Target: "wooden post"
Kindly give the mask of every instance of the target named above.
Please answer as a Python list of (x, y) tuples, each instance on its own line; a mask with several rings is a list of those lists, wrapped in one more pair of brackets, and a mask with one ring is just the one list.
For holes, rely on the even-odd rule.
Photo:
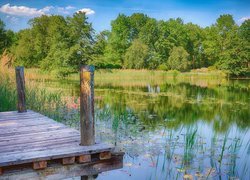
[(80, 125), (81, 141), (80, 145), (85, 146), (87, 146), (95, 144), (95, 132), (94, 111), (94, 66), (83, 66), (81, 67), (80, 78)]
[(24, 71), (24, 67), (16, 67), (15, 72), (16, 70), (16, 81), (17, 91), (18, 101), (17, 108), (19, 113), (26, 112), (27, 112), (26, 107), (25, 89), (25, 84)]

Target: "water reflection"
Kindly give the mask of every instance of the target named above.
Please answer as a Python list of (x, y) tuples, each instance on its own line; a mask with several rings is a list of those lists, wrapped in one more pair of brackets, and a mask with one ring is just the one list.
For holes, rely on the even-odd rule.
[[(249, 179), (250, 175), (250, 161), (249, 157), (250, 153), (250, 96), (249, 81), (230, 81), (227, 85), (220, 83), (211, 85), (208, 81), (197, 80), (189, 83), (181, 82), (164, 82), (158, 85), (130, 86), (115, 85), (111, 83), (101, 84), (96, 84), (95, 96), (96, 120), (96, 135), (99, 140), (113, 143), (117, 149), (126, 152), (124, 168), (120, 170), (104, 173), (98, 176), (98, 179), (181, 179)], [(78, 89), (78, 83), (73, 81), (70, 85), (66, 84), (48, 82), (47, 86), (54, 88), (60, 88), (77, 99)], [(79, 116), (77, 107), (71, 122), (64, 122), (78, 128)], [(74, 102), (68, 102), (78, 104), (76, 99)]]

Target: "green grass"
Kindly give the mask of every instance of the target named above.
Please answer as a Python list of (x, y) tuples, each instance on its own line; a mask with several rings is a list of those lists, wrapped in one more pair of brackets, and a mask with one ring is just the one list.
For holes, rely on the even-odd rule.
[[(187, 72), (183, 73), (176, 71), (147, 70), (117, 69), (109, 69), (111, 70), (104, 69), (100, 69), (95, 71), (95, 83), (99, 85), (109, 85), (111, 84), (115, 86), (144, 86), (148, 84), (155, 85), (160, 85), (166, 82), (170, 82), (177, 83), (185, 82), (196, 83), (198, 79), (204, 81), (209, 81), (209, 84), (212, 85), (225, 84), (227, 81), (226, 74), (221, 71), (215, 70), (205, 70), (207, 71), (192, 70), (191, 72)], [(50, 80), (59, 80), (55, 75), (46, 73), (38, 69), (25, 69), (25, 75), (26, 79), (30, 80), (37, 80), (41, 81)], [(79, 81), (79, 73), (75, 73), (66, 78), (66, 79), (74, 81)]]
[[(26, 103), (27, 109), (30, 109), (39, 112), (56, 120), (61, 121), (65, 121), (71, 117), (70, 115), (71, 109), (67, 107), (67, 104), (63, 100), (61, 93), (59, 93), (51, 92), (43, 88), (38, 86), (31, 83), (26, 83)], [(17, 99), (17, 95), (16, 90), (13, 74), (0, 74), (0, 101), (1, 99), (0, 108), (0, 112), (3, 111), (9, 111), (16, 110)]]

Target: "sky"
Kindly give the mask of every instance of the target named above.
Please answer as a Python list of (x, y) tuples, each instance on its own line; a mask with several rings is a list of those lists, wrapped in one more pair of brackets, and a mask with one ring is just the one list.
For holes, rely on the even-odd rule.
[(50, 15), (53, 14), (57, 14), (65, 16), (71, 16), (76, 12), (81, 11), (85, 12), (88, 17), (88, 21), (92, 23), (94, 29), (98, 32), (106, 29), (110, 29), (110, 23), (121, 13), (128, 15), (139, 12), (140, 13), (144, 13), (159, 20), (167, 20), (170, 18), (175, 18), (179, 17), (183, 19), (185, 23), (191, 22), (199, 25), (205, 27), (215, 23), (216, 19), (222, 14), (232, 14), (237, 24), (241, 24), (245, 20), (250, 18), (250, 0), (56, 0), (0, 0), (0, 18), (5, 24), (7, 29), (10, 29), (16, 31), (29, 27), (28, 23), (29, 19), (40, 16), (44, 14)]

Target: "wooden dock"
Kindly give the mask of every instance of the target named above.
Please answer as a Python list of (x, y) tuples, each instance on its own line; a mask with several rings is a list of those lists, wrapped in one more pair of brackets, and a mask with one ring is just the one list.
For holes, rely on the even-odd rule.
[[(79, 131), (68, 127), (36, 112), (29, 110), (24, 113), (19, 113), (15, 111), (9, 112), (0, 112), (0, 171), (2, 175), (0, 179), (4, 179), (4, 177), (10, 177), (10, 174), (17, 175), (11, 170), (16, 170), (25, 167), (28, 169), (33, 168), (34, 170), (43, 169), (47, 172), (46, 168), (50, 168), (50, 173), (46, 173), (51, 176), (51, 169), (50, 164), (58, 164), (65, 165), (76, 164), (70, 168), (78, 170), (78, 176), (96, 174), (103, 171), (115, 169), (122, 167), (122, 154), (111, 155), (114, 149), (112, 145), (102, 143), (98, 143), (90, 146), (80, 146), (80, 135)], [(86, 171), (86, 168), (98, 164), (100, 164), (96, 170)], [(57, 167), (57, 172), (62, 173), (63, 167)], [(64, 170), (66, 177), (72, 173)], [(37, 173), (33, 172), (33, 177), (37, 176), (42, 172)], [(80, 170), (82, 166), (86, 167), (82, 170), (82, 174)]]
[(16, 67), (17, 102), (17, 111), (4, 112), (0, 112), (0, 179), (12, 180), (23, 179), (62, 179), (71, 177), (80, 176), (84, 179), (88, 179), (88, 177), (102, 172), (120, 168), (123, 166), (123, 157), (124, 153), (114, 153), (114, 146), (103, 143), (96, 143), (95, 138), (94, 100), (94, 66), (82, 66), (80, 76), (80, 132), (74, 129), (68, 127), (49, 118), (36, 112), (26, 109), (25, 83), (24, 72), (24, 67)]

